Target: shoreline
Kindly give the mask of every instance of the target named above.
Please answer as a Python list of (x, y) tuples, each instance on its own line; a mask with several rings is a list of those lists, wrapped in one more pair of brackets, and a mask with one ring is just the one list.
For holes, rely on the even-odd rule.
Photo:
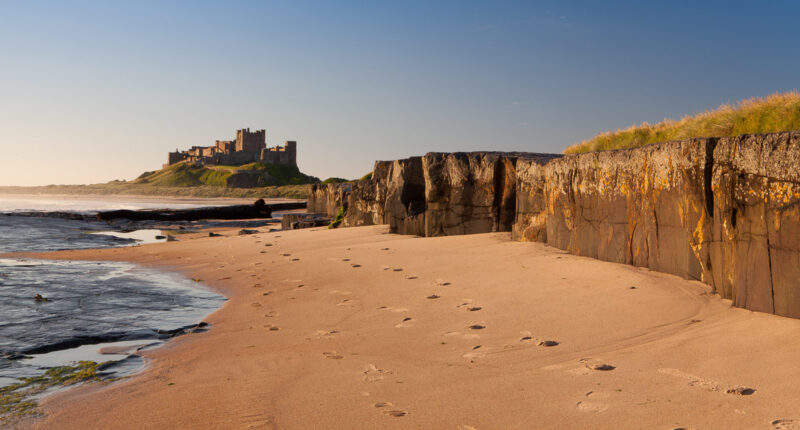
[[(173, 196), (110, 194), (62, 194), (56, 193), (52, 194), (12, 193), (3, 192), (0, 188), (0, 199), (4, 198), (15, 199), (38, 199), (45, 200), (58, 197), (57, 198), (69, 200), (93, 200), (97, 199), (107, 201), (150, 202), (156, 202), (188, 204), (214, 204), (214, 202), (223, 202), (234, 205), (243, 204), (251, 204), (258, 198), (228, 197), (207, 197)], [(306, 200), (304, 199), (298, 199), (275, 197), (264, 198), (265, 201), (275, 203), (292, 202)]]
[(331, 230), (313, 229), (238, 236), (230, 229), (217, 239), (188, 234), (179, 241), (125, 248), (14, 255), (41, 258), (126, 261), (199, 279), (229, 300), (205, 319), (213, 326), (209, 332), (178, 337), (145, 355), (149, 367), (132, 378), (112, 384), (83, 386), (44, 400), (45, 419), (26, 423), (20, 428), (321, 428), (536, 428), (739, 427), (774, 428), (774, 420), (800, 420), (793, 407), (800, 390), (790, 382), (800, 376), (800, 367), (791, 365), (800, 349), (800, 321), (733, 308), (703, 284), (641, 269), (574, 256), (541, 244), (512, 242), (502, 233), (431, 238), (389, 235), (385, 226)]

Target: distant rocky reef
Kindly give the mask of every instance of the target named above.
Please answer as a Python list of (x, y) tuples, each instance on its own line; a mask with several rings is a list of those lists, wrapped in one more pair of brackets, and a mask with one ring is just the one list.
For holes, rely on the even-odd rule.
[(342, 227), (388, 223), (392, 232), (424, 236), (467, 234), (510, 231), (514, 240), (542, 242), (574, 254), (642, 267), (700, 281), (712, 286), (723, 298), (732, 299), (734, 306), (800, 319), (800, 131), (719, 138), (702, 138), (654, 144), (639, 148), (572, 155), (482, 152), (462, 153), (433, 153), (401, 160), (376, 162), (371, 179), (349, 183), (313, 185), (308, 204), (309, 211), (334, 216), (343, 210)]

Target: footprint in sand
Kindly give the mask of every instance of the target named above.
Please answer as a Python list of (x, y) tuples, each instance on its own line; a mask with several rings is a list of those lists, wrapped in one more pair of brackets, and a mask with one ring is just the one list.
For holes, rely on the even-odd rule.
[(244, 424), (246, 429), (272, 429), (275, 423), (274, 417), (270, 416), (265, 416), (259, 413), (260, 414), (246, 415), (241, 417), (245, 422)]
[[(545, 340), (537, 343), (538, 346), (549, 347), (551, 347), (559, 345), (559, 341), (549, 340)], [(614, 370), (612, 369), (595, 369), (598, 370)]]
[(447, 282), (439, 278), (437, 278), (432, 284), (436, 286), (448, 286), (452, 284), (449, 282)]
[(279, 329), (279, 327), (274, 326), (270, 324), (263, 326), (269, 330), (267, 331), (278, 331)]
[(384, 375), (391, 374), (393, 372), (383, 370), (378, 368), (372, 364), (367, 364), (364, 371), (362, 373), (364, 374), (363, 379), (364, 381), (373, 383), (381, 381), (384, 379)]
[(468, 307), (472, 307), (473, 303), (473, 299), (462, 299), (463, 302), (460, 304), (455, 307), (457, 308)]
[(381, 306), (376, 309), (378, 310), (383, 310), (390, 311), (396, 313), (403, 313), (408, 311), (408, 309), (406, 308), (394, 308), (385, 306)]
[(468, 307), (467, 310), (468, 311), (472, 312), (479, 311), (483, 308), (479, 306), (474, 306), (472, 307)]
[(470, 362), (474, 363), (475, 359), (485, 354), (485, 350), (482, 350), (482, 345), (477, 345), (473, 347), (471, 351), (461, 355), (464, 358), (470, 359)]
[(291, 261), (294, 262), (301, 260), (298, 258), (292, 258)]
[(477, 428), (472, 426), (466, 425), (459, 425), (458, 428), (458, 430), (478, 430)]
[(353, 268), (358, 268), (362, 266), (359, 264), (351, 264), (352, 269)]
[(348, 262), (351, 260), (348, 258), (342, 258), (341, 261), (344, 262)]
[(603, 412), (608, 409), (608, 405), (600, 403), (585, 401), (580, 401), (575, 405), (578, 409), (584, 412), (591, 413), (599, 413)]
[(374, 407), (380, 410), (383, 414), (394, 417), (403, 417), (409, 414), (404, 410), (395, 407), (392, 403), (388, 402), (379, 402), (374, 404)]
[(593, 364), (587, 364), (586, 367), (591, 370), (602, 371), (610, 371), (615, 370), (616, 366), (610, 364), (604, 363), (597, 363)]
[(387, 251), (390, 249), (388, 248), (382, 248), (379, 250), (383, 251)]
[(728, 394), (744, 396), (748, 396), (755, 393), (756, 389), (748, 387), (736, 386), (730, 386), (727, 388), (723, 388), (722, 384), (716, 381), (699, 377), (694, 375), (683, 372), (677, 369), (663, 368), (658, 370), (658, 372), (684, 379), (689, 380), (688, 386), (697, 387), (713, 392), (721, 392), (723, 391)]
[(472, 324), (467, 328), (474, 330), (481, 330), (486, 328), (486, 326), (481, 323), (475, 323), (477, 324)]
[(616, 366), (587, 358), (583, 358), (578, 360), (584, 367), (575, 368), (568, 371), (571, 373), (582, 375), (586, 375), (594, 371), (610, 371), (615, 370)]
[(418, 278), (417, 276), (409, 275), (405, 277), (405, 278), (409, 280), (413, 280)]
[(776, 419), (770, 423), (774, 429), (779, 430), (789, 430), (800, 429), (800, 421), (795, 420), (791, 419)]
[(590, 413), (598, 413), (603, 412), (608, 409), (608, 405), (600, 401), (608, 398), (610, 394), (606, 392), (598, 392), (590, 391), (585, 394), (585, 399), (576, 403), (576, 407), (583, 412)]
[(288, 253), (284, 253), (280, 255), (283, 255), (281, 256), (288, 257), (292, 255)]
[(404, 270), (401, 268), (393, 268), (392, 271), (395, 272), (400, 272)]
[(440, 298), (440, 296), (435, 294), (433, 294), (428, 296), (427, 295), (427, 299), (436, 299)]
[(726, 390), (726, 393), (729, 394), (740, 395), (745, 396), (754, 394), (756, 390), (752, 388), (744, 387), (734, 387)]
[(343, 356), (336, 353), (336, 351), (332, 351), (330, 352), (324, 352), (322, 353), (325, 358), (337, 360), (344, 358)]
[(275, 311), (268, 311), (264, 316), (268, 318), (278, 317), (279, 313)]
[(413, 319), (409, 317), (407, 317), (403, 319), (401, 323), (395, 325), (395, 327), (401, 328), (410, 326), (410, 321)]
[(325, 331), (327, 330), (319, 330), (314, 333), (318, 337), (329, 337), (339, 333), (337, 330)]

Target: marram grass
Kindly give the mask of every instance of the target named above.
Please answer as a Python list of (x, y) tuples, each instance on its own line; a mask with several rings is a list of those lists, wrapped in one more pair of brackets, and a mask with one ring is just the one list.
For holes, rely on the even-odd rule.
[(687, 116), (679, 120), (666, 119), (656, 124), (644, 123), (624, 129), (599, 134), (578, 144), (567, 147), (563, 153), (569, 154), (638, 147), (652, 143), (701, 137), (718, 137), (735, 136), (740, 134), (780, 132), (800, 129), (800, 93), (794, 91), (785, 93), (777, 93), (765, 97), (746, 99), (734, 105), (724, 104), (715, 109), (691, 116)]

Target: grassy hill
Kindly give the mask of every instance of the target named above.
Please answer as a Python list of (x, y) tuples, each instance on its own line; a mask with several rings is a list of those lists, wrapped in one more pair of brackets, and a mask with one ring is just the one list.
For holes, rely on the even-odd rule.
[(310, 184), (319, 182), (318, 178), (303, 174), (296, 166), (289, 166), (255, 163), (239, 166), (196, 166), (185, 163), (180, 163), (157, 171), (145, 172), (133, 181), (112, 181), (107, 183), (84, 185), (55, 185), (31, 187), (0, 187), (0, 193), (9, 194), (47, 194), (112, 195), (167, 196), (178, 197), (225, 197), (248, 198), (291, 198), (306, 199), (310, 191)]
[(241, 166), (197, 166), (186, 163), (180, 163), (157, 171), (146, 172), (133, 181), (134, 184), (168, 187), (186, 187), (209, 186), (240, 188), (250, 188), (268, 186), (299, 185), (319, 182), (317, 178), (303, 174), (297, 167), (292, 166), (258, 163), (252, 163)]
[(716, 109), (677, 120), (666, 119), (656, 124), (643, 123), (626, 129), (602, 133), (580, 143), (566, 148), (564, 153), (569, 154), (636, 147), (651, 143), (700, 137), (722, 137), (750, 133), (764, 133), (794, 130), (800, 129), (800, 93), (794, 92), (775, 94), (761, 98), (753, 98), (742, 101), (734, 105), (722, 105)]

